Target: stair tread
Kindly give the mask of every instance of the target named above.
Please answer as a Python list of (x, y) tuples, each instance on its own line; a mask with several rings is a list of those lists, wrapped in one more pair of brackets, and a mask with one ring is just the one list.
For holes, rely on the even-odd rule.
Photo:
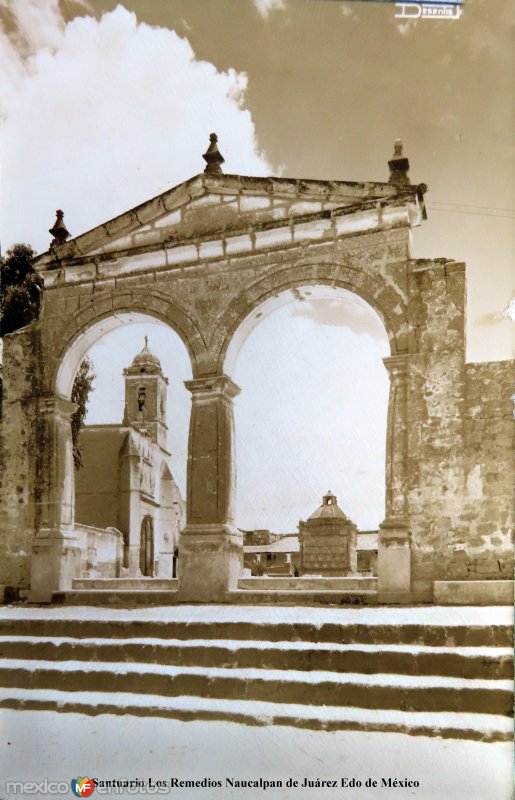
[(473, 627), (513, 627), (514, 609), (506, 606), (458, 607), (447, 606), (443, 607), (428, 606), (345, 608), (311, 608), (308, 615), (304, 606), (277, 607), (267, 606), (254, 607), (233, 605), (201, 605), (193, 606), (184, 604), (171, 607), (167, 606), (135, 609), (108, 609), (89, 606), (11, 607), (0, 608), (0, 621), (48, 620), (55, 621), (75, 620), (80, 621), (118, 622), (207, 623), (251, 623), (257, 625), (268, 625), (289, 624), (315, 626), (327, 624), (345, 625), (418, 626), (426, 626), (434, 628)]
[(0, 707), (12, 701), (40, 703), (53, 702), (62, 708), (68, 703), (73, 706), (81, 705), (93, 709), (97, 706), (102, 709), (101, 713), (107, 713), (106, 706), (130, 714), (132, 710), (158, 708), (165, 710), (189, 711), (196, 715), (206, 712), (223, 712), (260, 719), (271, 724), (281, 718), (285, 721), (299, 719), (310, 720), (319, 723), (334, 721), (353, 722), (383, 726), (391, 725), (407, 728), (429, 728), (438, 735), (438, 730), (472, 730), (485, 735), (492, 732), (500, 732), (511, 738), (513, 730), (513, 720), (503, 715), (478, 713), (439, 711), (403, 711), (391, 709), (371, 709), (348, 706), (317, 706), (315, 711), (308, 706), (249, 700), (216, 699), (193, 696), (170, 697), (150, 694), (89, 692), (68, 692), (60, 690), (8, 689), (0, 689)]
[(457, 646), (393, 644), (332, 643), (328, 642), (257, 640), (241, 639), (181, 639), (150, 637), (105, 638), (101, 637), (89, 638), (85, 637), (12, 635), (0, 635), (0, 644), (9, 643), (30, 643), (36, 645), (44, 643), (63, 644), (70, 644), (87, 647), (110, 646), (124, 647), (128, 645), (147, 645), (164, 648), (177, 648), (194, 647), (207, 649), (218, 648), (234, 651), (241, 649), (272, 650), (286, 650), (290, 651), (309, 650), (333, 652), (392, 653), (421, 654), (455, 654), (470, 658), (483, 657), (499, 658), (512, 656), (512, 648), (496, 646)]
[(21, 670), (28, 672), (49, 671), (57, 673), (69, 672), (96, 673), (106, 672), (117, 675), (138, 674), (143, 675), (148, 674), (172, 677), (184, 675), (223, 679), (256, 680), (263, 682), (278, 682), (319, 684), (324, 683), (366, 685), (371, 687), (384, 686), (414, 688), (484, 689), (490, 691), (502, 691), (513, 692), (513, 681), (509, 679), (493, 679), (461, 678), (450, 676), (416, 676), (387, 673), (368, 674), (362, 673), (339, 673), (315, 670), (311, 671), (266, 669), (163, 665), (133, 662), (89, 662), (68, 660), (59, 662), (44, 660), (0, 659), (0, 671), (4, 669), (10, 672)]

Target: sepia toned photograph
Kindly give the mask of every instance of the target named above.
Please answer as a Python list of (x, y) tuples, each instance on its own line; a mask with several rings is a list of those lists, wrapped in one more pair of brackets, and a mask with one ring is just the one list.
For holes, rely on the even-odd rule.
[(0, 320), (1, 338), (0, 505), (0, 799), (164, 795), (177, 800), (337, 800), (510, 800), (513, 790), (514, 461), (515, 177), (515, 6), (504, 0), (0, 0)]

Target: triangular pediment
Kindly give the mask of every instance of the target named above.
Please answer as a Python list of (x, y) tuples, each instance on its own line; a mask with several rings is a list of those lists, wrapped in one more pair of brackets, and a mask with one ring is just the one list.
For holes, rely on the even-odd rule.
[(90, 257), (98, 257), (164, 247), (172, 247), (181, 242), (208, 239), (214, 235), (236, 235), (254, 228), (260, 229), (302, 219), (327, 215), (339, 209), (351, 211), (369, 208), (377, 201), (390, 202), (403, 195), (416, 193), (417, 187), (412, 186), (399, 188), (388, 183), (364, 183), (308, 180), (269, 177), (265, 178), (230, 175), (211, 175), (201, 174), (101, 225), (40, 256), (37, 261), (38, 268), (43, 269), (58, 256), (58, 260)]

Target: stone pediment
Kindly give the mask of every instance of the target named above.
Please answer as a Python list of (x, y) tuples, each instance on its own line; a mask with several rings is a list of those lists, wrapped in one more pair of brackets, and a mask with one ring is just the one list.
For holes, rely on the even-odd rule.
[(415, 186), (398, 187), (387, 183), (364, 183), (218, 175), (201, 174), (40, 256), (36, 263), (39, 269), (47, 269), (56, 261), (122, 256), (134, 253), (178, 246), (185, 243), (208, 241), (221, 236), (235, 236), (287, 226), (295, 222), (314, 222), (334, 216), (374, 211), (380, 206), (411, 206), (418, 209), (418, 217), (423, 213), (422, 189)]

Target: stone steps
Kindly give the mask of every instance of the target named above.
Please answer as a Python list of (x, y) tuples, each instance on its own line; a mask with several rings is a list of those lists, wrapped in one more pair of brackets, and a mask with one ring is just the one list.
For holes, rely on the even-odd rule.
[(510, 715), (513, 705), (513, 685), (510, 680), (466, 679), (442, 676), (413, 676), (390, 674), (333, 673), (325, 671), (277, 670), (245, 668), (192, 667), (120, 662), (34, 661), (12, 659), (0, 663), (0, 686), (29, 689), (58, 689), (70, 692), (104, 691), (158, 695), (165, 697), (190, 696), (218, 699), (268, 701), (272, 698), (280, 703), (316, 706), (347, 706), (372, 709), (378, 708), (408, 711), (443, 711)]
[(261, 605), (289, 605), (293, 606), (300, 605), (334, 605), (338, 606), (349, 605), (377, 605), (378, 601), (377, 590), (371, 589), (320, 590), (294, 589), (281, 589), (266, 588), (262, 589), (243, 589), (226, 593), (227, 602), (238, 604)]
[(377, 578), (356, 576), (352, 577), (320, 577), (316, 576), (290, 577), (273, 577), (257, 577), (239, 578), (238, 583), (238, 589), (253, 590), (320, 590), (324, 591), (333, 590), (344, 592), (348, 590), (377, 590)]
[(155, 591), (176, 591), (178, 588), (178, 579), (171, 579), (149, 578), (141, 577), (139, 578), (101, 578), (75, 579), (73, 582), (73, 589), (82, 590), (108, 590)]
[(513, 634), (507, 609), (381, 609), (376, 607), (332, 609), (181, 606), (125, 610), (69, 607), (9, 609), (0, 612), (0, 706), (6, 707), (170, 717), (178, 719), (224, 719), (253, 724), (279, 724), (325, 730), (386, 730), (477, 739), (508, 740), (512, 729), (513, 669), (510, 646)]
[[(149, 584), (148, 588), (133, 588), (118, 584), (116, 578), (105, 583), (98, 579), (88, 580), (74, 581), (74, 588), (70, 591), (54, 594), (52, 599), (54, 603), (79, 606), (85, 605), (127, 608), (142, 606), (152, 606), (175, 605), (181, 602), (177, 588), (161, 588)], [(245, 588), (227, 592), (224, 602), (241, 605), (286, 605), (293, 606), (304, 605), (308, 606), (325, 605), (377, 605), (378, 597), (376, 588), (345, 588), (341, 589), (305, 588), (276, 588), (265, 583), (263, 589)], [(265, 579), (271, 582), (283, 580), (279, 578)]]
[[(344, 624), (337, 621), (338, 609), (321, 609), (328, 612), (333, 611), (324, 622), (308, 622), (309, 612), (302, 608), (302, 620), (284, 621), (279, 612), (291, 609), (273, 609), (278, 618), (276, 622), (270, 620), (238, 619), (235, 613), (232, 619), (202, 620), (200, 613), (187, 620), (181, 619), (178, 612), (192, 608), (183, 606), (176, 608), (125, 611), (89, 608), (83, 609), (77, 608), (63, 609), (63, 617), (40, 614), (29, 617), (0, 618), (0, 634), (3, 638), (16, 636), (53, 637), (125, 639), (135, 637), (155, 638), (163, 640), (233, 640), (259, 642), (291, 642), (382, 645), (413, 645), (435, 647), (512, 647), (513, 629), (505, 625), (425, 624), (421, 622), (387, 622), (383, 616), (376, 621), (360, 622), (362, 609), (347, 610)], [(64, 615), (64, 611), (75, 612), (76, 616)], [(61, 609), (53, 608), (53, 614), (59, 613)], [(96, 613), (88, 618), (86, 611)], [(204, 607), (193, 607), (201, 611)], [(222, 613), (225, 608), (217, 607)]]
[(27, 690), (23, 689), (0, 690), (0, 707), (21, 710), (45, 710), (93, 715), (102, 714), (165, 718), (186, 721), (226, 721), (253, 726), (277, 725), (330, 732), (341, 730), (406, 734), (487, 742), (511, 741), (513, 737), (513, 720), (508, 717), (493, 714), (438, 712), (433, 713), (367, 709), (348, 707), (313, 707), (267, 702), (216, 700), (207, 698), (177, 697), (166, 698), (159, 696), (126, 693), (108, 694), (101, 692), (90, 692), (85, 696), (79, 692)]
[(70, 591), (54, 593), (51, 602), (62, 604), (77, 606), (89, 605), (94, 606), (106, 606), (122, 608), (175, 605), (179, 603), (177, 587), (171, 590), (155, 588), (135, 589), (114, 587), (112, 588), (75, 588)]
[(396, 645), (316, 644), (305, 642), (250, 642), (243, 640), (191, 640), (148, 638), (113, 639), (58, 637), (14, 636), (0, 638), (0, 659), (61, 661), (157, 663), (161, 665), (248, 668), (309, 671), (360, 672), (364, 674), (389, 673), (412, 675), (440, 675), (469, 678), (510, 679), (513, 675), (513, 658), (510, 648), (465, 647), (461, 648)]

